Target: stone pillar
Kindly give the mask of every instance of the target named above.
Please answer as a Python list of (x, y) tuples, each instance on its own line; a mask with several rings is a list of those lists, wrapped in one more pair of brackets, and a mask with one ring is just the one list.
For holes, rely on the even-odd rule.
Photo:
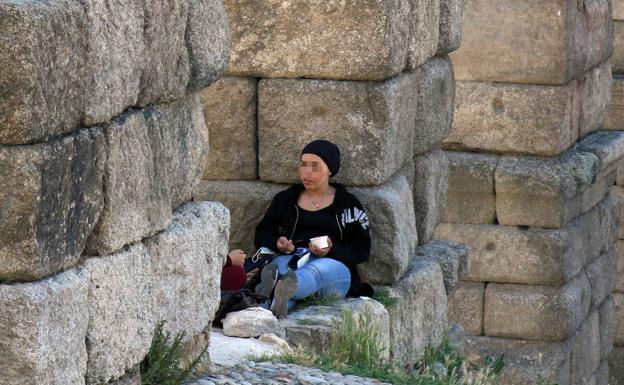
[(0, 384), (78, 384), (141, 383), (137, 367), (149, 350), (155, 323), (166, 320), (165, 329), (174, 333), (185, 331), (188, 346), (203, 344), (186, 358), (193, 359), (207, 344), (207, 332), (219, 300), (219, 277), (227, 246), (229, 213), (220, 203), (191, 202), (192, 192), (201, 177), (208, 148), (207, 134), (198, 90), (218, 80), (227, 66), (230, 46), (228, 23), (222, 2), (177, 0), (164, 3), (158, 0), (110, 2), (101, 1), (53, 0), (45, 2), (0, 2), (0, 90), (0, 309)]
[[(453, 69), (448, 53), (460, 46), (462, 2), (458, 0), (414, 0), (363, 2), (326, 0), (276, 3), (270, 0), (226, 1), (225, 5), (232, 30), (232, 52), (228, 76), (201, 92), (212, 151), (208, 158), (204, 179), (195, 192), (198, 198), (223, 202), (232, 213), (231, 248), (240, 247), (248, 253), (254, 252), (253, 235), (255, 227), (275, 194), (297, 180), (297, 166), (300, 151), (308, 141), (319, 138), (331, 140), (340, 147), (342, 158), (341, 170), (334, 180), (344, 184), (360, 198), (369, 215), (373, 243), (370, 261), (361, 266), (361, 275), (371, 284), (386, 286), (404, 302), (391, 316), (392, 355), (412, 362), (425, 345), (437, 343), (445, 327), (447, 315), (443, 273), (439, 265), (418, 251), (432, 239), (435, 228), (442, 216), (446, 200), (448, 161), (439, 146), (451, 129), (455, 89)], [(448, 243), (439, 247), (458, 260), (467, 250)]]
[(506, 366), (501, 382), (509, 385), (534, 384), (540, 375), (549, 383), (571, 384), (606, 383), (607, 360), (612, 347), (613, 315), (618, 296), (614, 293), (620, 201), (610, 190), (616, 179), (616, 166), (624, 154), (624, 132), (606, 130), (603, 124), (610, 96), (611, 68), (608, 60), (612, 53), (612, 9), (610, 0), (554, 1), (467, 0), (465, 5), (462, 47), (451, 55), (457, 80), (455, 115), (452, 132), (443, 143), (450, 163), (448, 200), (442, 223), (437, 229), (437, 238), (466, 243), (471, 249), (467, 273), (460, 287), (449, 302), (450, 321), (462, 324), (469, 335), (467, 349), (474, 358), (505, 352)]

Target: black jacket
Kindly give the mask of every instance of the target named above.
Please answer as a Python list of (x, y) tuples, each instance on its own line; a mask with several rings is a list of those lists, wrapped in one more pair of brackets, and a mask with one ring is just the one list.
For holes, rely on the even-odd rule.
[[(347, 191), (343, 185), (336, 183), (331, 184), (336, 190), (334, 203), (329, 207), (333, 209), (336, 221), (327, 226), (336, 226), (341, 235), (339, 240), (332, 238), (333, 245), (327, 256), (343, 263), (348, 267), (351, 273), (351, 287), (348, 295), (353, 296), (365, 295), (372, 296), (374, 291), (370, 285), (362, 283), (357, 269), (357, 265), (367, 260), (370, 254), (370, 246), (369, 223), (367, 215), (358, 199), (352, 194)], [(284, 236), (291, 240), (295, 232), (299, 216), (298, 198), (304, 187), (300, 184), (294, 184), (276, 195), (264, 216), (257, 226), (255, 234), (255, 248), (266, 247), (275, 251), (278, 238)]]

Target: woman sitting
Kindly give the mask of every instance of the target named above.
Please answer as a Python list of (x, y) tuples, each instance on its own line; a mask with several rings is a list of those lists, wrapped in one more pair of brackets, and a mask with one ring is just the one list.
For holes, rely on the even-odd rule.
[[(373, 290), (371, 286), (360, 281), (357, 265), (367, 260), (370, 252), (369, 220), (358, 199), (338, 183), (330, 183), (329, 178), (338, 172), (340, 163), (339, 149), (331, 142), (324, 140), (316, 140), (305, 146), (301, 154), (298, 173), (301, 184), (295, 184), (277, 194), (256, 229), (255, 248), (267, 247), (281, 254), (261, 271), (261, 282), (256, 288), (256, 292), (266, 296), (275, 295), (270, 308), (277, 317), (284, 317), (296, 301), (316, 293), (322, 297), (331, 296), (344, 297), (348, 294), (354, 296), (363, 295), (372, 296)], [(307, 247), (311, 253), (308, 263), (297, 269), (288, 265), (298, 246)], [(328, 235), (327, 247), (318, 247), (308, 240)], [(304, 250), (299, 249), (297, 255), (303, 254)]]

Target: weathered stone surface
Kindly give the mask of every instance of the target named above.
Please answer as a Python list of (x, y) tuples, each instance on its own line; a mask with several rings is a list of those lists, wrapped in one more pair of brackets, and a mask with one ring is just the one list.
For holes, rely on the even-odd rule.
[(459, 48), (462, 38), (462, 18), (465, 0), (440, 0), (440, 27), (437, 54), (446, 54), (456, 50)]
[(610, 295), (602, 304), (599, 309), (599, 323), (600, 341), (601, 351), (600, 358), (603, 360), (607, 359), (612, 350), (613, 346), (614, 318), (614, 303), (613, 299)]
[(415, 82), (413, 86), (416, 94), (416, 125), (414, 139), (414, 154), (419, 154), (428, 151), (436, 146), (446, 138), (451, 131), (453, 121), (455, 98), (455, 80), (453, 72), (453, 66), (448, 56), (436, 56), (414, 70)]
[(439, 265), (431, 259), (415, 257), (410, 262), (409, 270), (396, 284), (387, 288), (390, 296), (397, 299), (396, 305), (388, 309), (390, 320), (390, 335), (391, 357), (406, 363), (414, 363), (418, 356), (427, 345), (437, 345), (443, 332), (447, 326), (447, 303), (442, 272)]
[(270, 310), (259, 307), (254, 307), (243, 310), (229, 313), (222, 321), (223, 325), (223, 335), (234, 337), (258, 337), (264, 333), (273, 333), (279, 335), (284, 335), (284, 332), (277, 319)]
[(289, 316), (279, 321), (286, 333), (286, 338), (292, 346), (301, 345), (320, 354), (327, 351), (329, 339), (336, 322), (341, 322), (349, 312), (355, 321), (365, 321), (367, 317), (371, 322), (371, 326), (379, 331), (381, 347), (385, 349), (385, 354), (388, 354), (390, 335), (388, 310), (379, 302), (366, 298), (346, 298), (330, 306), (313, 306), (291, 311)]
[(494, 174), (498, 160), (496, 156), (449, 151), (445, 151), (449, 162), (448, 197), (442, 222), (459, 223), (490, 224), (496, 220), (496, 201), (494, 185)]
[(613, 293), (614, 307), (614, 341), (613, 339), (614, 344), (619, 346), (624, 345), (624, 294), (620, 293)]
[(616, 250), (616, 282), (615, 286), (614, 291), (620, 293), (624, 293), (624, 241), (617, 241)]
[(615, 254), (615, 250), (610, 251), (605, 253), (586, 267), (586, 273), (591, 285), (591, 304), (592, 308), (600, 306), (612, 292), (615, 284), (616, 275)]
[(590, 383), (593, 373), (598, 369), (601, 359), (601, 342), (599, 329), (600, 325), (598, 312), (593, 312), (582, 324), (578, 331), (570, 338), (571, 354), (571, 384), (579, 384)]
[(610, 199), (606, 199), (600, 206), (591, 210), (560, 230), (548, 230), (537, 228), (520, 228), (511, 226), (459, 224), (441, 224), (436, 231), (436, 238), (449, 240), (467, 245), (471, 251), (469, 255), (469, 267), (464, 279), (469, 280), (533, 284), (562, 285), (577, 275), (586, 264), (596, 259), (604, 252), (609, 251), (605, 247), (615, 224), (612, 219), (614, 211), (609, 204)]
[(613, 75), (611, 87), (611, 94), (605, 119), (602, 125), (603, 129), (620, 130), (624, 129), (624, 76), (620, 75)]
[(414, 255), (418, 240), (412, 198), (412, 193), (404, 177), (396, 176), (382, 186), (365, 188), (352, 188), (351, 190), (360, 200), (370, 219), (371, 253), (368, 261), (358, 266), (364, 281), (376, 284), (394, 284), (407, 271), (410, 257)]
[(624, 132), (616, 131), (599, 131), (582, 139), (574, 148), (578, 151), (588, 152), (595, 155), (600, 161), (600, 171), (606, 170), (611, 166), (615, 166), (624, 156)]
[(223, 205), (213, 202), (197, 202), (185, 204), (175, 211), (171, 226), (156, 236), (145, 241), (145, 245), (152, 258), (153, 276), (154, 319), (167, 321), (163, 328), (173, 334), (185, 331), (187, 341), (209, 327), (220, 300), (219, 279), (224, 259), (227, 254), (227, 243), (229, 224), (229, 213)]
[(382, 80), (402, 72), (405, 67), (415, 68), (434, 55), (438, 46), (440, 5), (438, 0), (417, 0), (349, 2), (316, 0), (311, 2), (277, 4), (275, 0), (241, 1), (226, 0), (225, 4), (231, 25), (233, 44), (229, 74), (262, 77), (304, 77), (322, 79), (368, 80)]
[(88, 277), (84, 269), (76, 268), (38, 282), (24, 284), (0, 285), (0, 349), (2, 353), (0, 360), (1, 384), (35, 385), (84, 384), (87, 364), (87, 355), (85, 343), (88, 320)]
[(257, 98), (257, 80), (252, 78), (226, 77), (200, 92), (205, 120), (208, 131), (210, 148), (207, 159), (203, 179), (230, 180), (253, 180), (257, 178)]
[(481, 282), (472, 282), (462, 281), (455, 292), (448, 298), (448, 314), (449, 324), (457, 323), (463, 327), (467, 335), (483, 335), (483, 309), (484, 301), (485, 283)]
[(128, 372), (121, 378), (110, 383), (112, 385), (141, 385), (141, 377), (140, 368), (137, 364), (137, 366)]
[(444, 152), (438, 149), (418, 156), (414, 158), (414, 170), (413, 197), (417, 231), (420, 245), (429, 241), (433, 236), (435, 229), (440, 222), (446, 205), (447, 197), (449, 169), (449, 163)]
[(624, 377), (624, 345), (619, 347), (615, 347), (610, 355), (609, 360), (609, 373), (611, 384), (617, 385)]
[(460, 283), (461, 279), (468, 270), (468, 261), (469, 249), (467, 246), (453, 242), (433, 240), (421, 246), (416, 249), (416, 256), (433, 259), (440, 265), (443, 275), (445, 288), (447, 296), (452, 294), (456, 289)]
[(596, 385), (610, 385), (609, 378), (609, 367), (608, 362), (607, 360), (603, 360), (600, 365), (596, 372), (595, 371), (594, 376), (596, 380)]
[(38, 142), (75, 130), (78, 126), (89, 126), (107, 121), (131, 107), (149, 105), (182, 97), (185, 93), (205, 87), (216, 80), (227, 67), (230, 41), (227, 18), (221, 1), (178, 0), (171, 2), (152, 0), (141, 2), (126, 1), (110, 3), (82, 1), (56, 0), (42, 5), (35, 3), (4, 3), (0, 10), (5, 40), (6, 56), (1, 56), (0, 89), (4, 89), (0, 111), (0, 144), (20, 144)]
[(126, 245), (150, 236), (168, 227), (172, 209), (191, 199), (193, 190), (201, 177), (207, 146), (207, 134), (199, 102), (195, 95), (169, 104), (159, 105), (123, 115), (104, 128), (108, 158), (104, 174), (104, 191), (105, 205), (97, 227), (89, 241), (89, 248), (92, 253), (103, 255), (110, 253)]
[(619, 74), (624, 73), (624, 45), (623, 41), (624, 35), (624, 21), (617, 20), (613, 22), (614, 27), (613, 50), (613, 55), (610, 60), (613, 67), (613, 73)]
[(618, 239), (620, 224), (620, 212), (622, 209), (622, 202), (616, 199), (613, 195), (609, 194), (596, 207), (599, 213), (600, 219), (600, 232), (599, 236), (601, 239), (601, 252), (605, 253), (614, 250)]
[(539, 342), (475, 336), (467, 338), (466, 348), (469, 359), (482, 360), (487, 356), (497, 357), (504, 354), (505, 367), (496, 384), (534, 385), (538, 377), (542, 376), (547, 383), (570, 384), (570, 363), (569, 352), (564, 344), (557, 343)]
[(614, 0), (613, 2), (612, 0), (613, 15), (613, 19), (616, 20), (624, 20), (624, 3), (620, 0)]
[(151, 292), (152, 284), (152, 268), (151, 259), (145, 247), (139, 243), (112, 255), (87, 259), (84, 265), (90, 276), (89, 312), (89, 327), (86, 335), (88, 359), (86, 384), (103, 384), (122, 377), (125, 373), (140, 363), (149, 350), (156, 320), (153, 313)]
[(587, 278), (582, 276), (561, 287), (488, 283), (485, 292), (484, 319), (484, 331), (487, 336), (548, 341), (563, 341), (577, 329), (589, 312), (591, 292), (591, 287)]
[(549, 159), (500, 157), (495, 175), (496, 201), (497, 218), (500, 224), (511, 225), (534, 226), (545, 228), (560, 228), (582, 213), (582, 192), (591, 186), (600, 166), (600, 159), (593, 154), (579, 151), (568, 151), (559, 158)]
[[(457, 68), (456, 79), (539, 84), (564, 84), (583, 75), (588, 70), (605, 61), (612, 54), (611, 11), (611, 2), (607, 0), (594, 0), (581, 3), (560, 0), (549, 2), (519, 2), (511, 0), (470, 0), (465, 3), (463, 22), (463, 34), (461, 47), (451, 56)], [(540, 36), (537, 40), (526, 36)]]
[(7, 282), (35, 280), (68, 268), (77, 263), (84, 249), (88, 236), (96, 224), (103, 205), (101, 184), (105, 161), (104, 138), (97, 130), (82, 130), (75, 134), (40, 145), (12, 146), (0, 146), (0, 204), (0, 258), (3, 262), (0, 267), (0, 280)]
[(606, 62), (593, 69), (583, 76), (579, 85), (581, 95), (580, 96), (579, 137), (582, 137), (601, 128), (606, 115), (611, 93), (612, 72), (610, 62)]
[(332, 141), (341, 149), (341, 170), (334, 179), (347, 185), (380, 185), (386, 181), (412, 158), (415, 121), (415, 95), (416, 76), (412, 73), (405, 73), (383, 82), (347, 82), (300, 79), (262, 79), (259, 84), (259, 120), (258, 124), (259, 148), (259, 174), (261, 180), (280, 183), (298, 182), (297, 169), (301, 149), (311, 140), (322, 138)]
[(554, 86), (456, 81), (456, 100), (452, 132), (443, 142), (445, 149), (462, 150), (478, 150), (499, 153), (525, 154), (537, 156), (555, 156), (570, 147), (578, 139), (579, 108), (576, 95), (578, 91), (577, 82), (571, 82), (563, 86)]
[(84, 32), (87, 28), (86, 19), (83, 7), (77, 1), (65, 0), (44, 3), (34, 2), (1, 2), (0, 7), (0, 28), (3, 32), (0, 38), (0, 46), (4, 47), (0, 56), (0, 128), (0, 144), (23, 144), (43, 141), (51, 137), (72, 131), (83, 121), (84, 109), (84, 96), (87, 73), (86, 61), (87, 41)]
[(199, 200), (216, 201), (222, 203), (230, 212), (231, 221), (229, 243), (229, 249), (242, 249), (250, 256), (256, 251), (254, 244), (254, 238), (256, 225), (261, 220), (275, 195), (289, 186), (271, 184), (262, 182), (246, 181), (201, 181), (195, 192), (195, 198)]

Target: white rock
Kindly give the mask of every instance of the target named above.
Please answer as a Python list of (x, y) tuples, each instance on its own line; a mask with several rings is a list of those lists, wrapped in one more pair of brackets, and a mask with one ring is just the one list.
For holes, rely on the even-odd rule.
[(273, 333), (280, 336), (285, 335), (277, 319), (269, 310), (258, 307), (253, 307), (241, 311), (229, 313), (223, 321), (223, 333), (228, 336), (239, 337), (257, 337), (265, 333)]

